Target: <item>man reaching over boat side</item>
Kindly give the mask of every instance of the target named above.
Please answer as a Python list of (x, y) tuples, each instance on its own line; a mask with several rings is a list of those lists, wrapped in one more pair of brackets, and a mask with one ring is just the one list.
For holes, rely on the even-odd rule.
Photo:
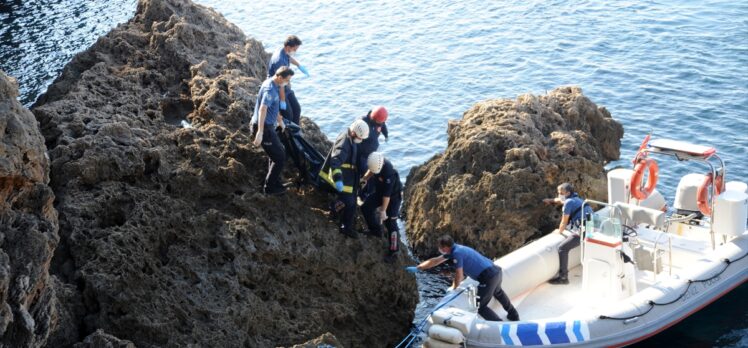
[(477, 295), (481, 298), (478, 313), (487, 321), (501, 321), (501, 319), (488, 305), (492, 297), (496, 298), (506, 311), (508, 321), (520, 321), (519, 315), (516, 309), (511, 303), (508, 297), (501, 287), (502, 275), (502, 270), (489, 259), (469, 247), (455, 243), (450, 235), (443, 235), (438, 242), (438, 248), (441, 255), (425, 261), (414, 267), (409, 267), (408, 271), (424, 270), (432, 268), (448, 261), (453, 262), (456, 269), (453, 283), (450, 289), (457, 288), (464, 278), (464, 274), (479, 282)]
[[(548, 282), (551, 284), (568, 284), (568, 255), (570, 250), (580, 245), (579, 229), (582, 222), (582, 211), (583, 200), (573, 189), (571, 183), (563, 183), (557, 187), (558, 197), (545, 199), (542, 202), (546, 204), (559, 204), (563, 206), (562, 211), (562, 217), (558, 228), (556, 232), (567, 237), (560, 243), (558, 248), (559, 258), (559, 271), (557, 275)], [(585, 215), (593, 213), (591, 208), (588, 204), (585, 208)], [(563, 233), (568, 230), (568, 234)]]

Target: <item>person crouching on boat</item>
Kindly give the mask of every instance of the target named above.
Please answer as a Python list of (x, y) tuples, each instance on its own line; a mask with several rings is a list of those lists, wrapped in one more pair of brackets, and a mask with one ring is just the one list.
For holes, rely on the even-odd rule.
[(516, 309), (511, 303), (508, 297), (501, 287), (502, 275), (502, 270), (490, 260), (473, 249), (469, 247), (455, 243), (450, 235), (443, 235), (438, 242), (438, 248), (441, 255), (425, 261), (415, 267), (419, 270), (430, 269), (447, 261), (452, 262), (456, 268), (455, 275), (451, 289), (457, 288), (462, 281), (465, 274), (479, 282), (477, 295), (481, 298), (478, 312), (486, 321), (501, 321), (501, 319), (488, 305), (492, 297), (496, 298), (508, 314), (507, 319), (511, 321), (519, 321), (519, 315)]
[[(582, 222), (582, 211), (583, 200), (573, 189), (571, 183), (563, 183), (557, 187), (558, 197), (552, 198), (544, 199), (542, 203), (562, 205), (562, 218), (556, 233), (564, 235), (564, 231), (569, 231), (564, 240), (560, 243), (558, 248), (559, 258), (559, 271), (557, 275), (548, 282), (551, 284), (568, 284), (568, 255), (570, 250), (580, 245), (579, 229)], [(585, 215), (593, 213), (591, 208), (588, 204), (585, 208)]]

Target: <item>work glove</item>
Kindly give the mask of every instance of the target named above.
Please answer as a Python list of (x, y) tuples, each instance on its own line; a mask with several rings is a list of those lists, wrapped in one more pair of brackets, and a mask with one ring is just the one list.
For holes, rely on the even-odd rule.
[(418, 272), (418, 270), (416, 266), (408, 266), (404, 268), (406, 271), (414, 274)]
[(298, 67), (300, 71), (306, 75), (308, 77), (310, 76), (309, 72), (307, 70), (303, 65), (299, 65)]
[(280, 106), (279, 106), (281, 110), (285, 110), (287, 109), (287, 105), (285, 101), (280, 101)]
[(343, 192), (344, 186), (342, 181), (335, 181), (335, 186), (337, 191), (339, 192)]

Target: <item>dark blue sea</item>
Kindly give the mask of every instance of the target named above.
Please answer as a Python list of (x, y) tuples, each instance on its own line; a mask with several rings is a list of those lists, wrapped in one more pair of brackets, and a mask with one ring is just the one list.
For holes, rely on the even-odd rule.
[[(458, 119), (473, 103), (490, 98), (513, 98), (524, 93), (542, 94), (560, 85), (578, 85), (597, 105), (604, 106), (625, 126), (621, 160), (608, 165), (626, 165), (647, 133), (716, 147), (727, 164), (728, 180), (748, 181), (748, 1), (560, 1), (556, 0), (458, 1), (289, 1), (201, 0), (197, 2), (213, 7), (271, 50), (279, 47), (287, 34), (297, 34), (304, 42), (296, 57), (310, 70), (311, 77), (296, 76), (293, 84), (306, 116), (313, 118), (331, 138), (354, 118), (363, 115), (372, 105), (385, 105), (390, 111), (390, 141), (381, 147), (405, 176), (412, 166), (422, 163), (445, 148), (447, 120)], [(66, 62), (116, 25), (131, 18), (137, 4), (132, 0), (85, 1), (67, 0), (34, 1), (0, 0), (0, 68), (19, 79), (22, 103), (30, 106), (59, 73)], [(748, 284), (743, 285), (708, 307), (641, 345), (691, 347), (748, 347)], [(449, 281), (434, 275), (418, 275), (421, 300), (415, 320), (423, 318), (442, 296)], [(661, 182), (658, 187), (671, 201), (679, 178), (688, 172), (701, 172), (705, 169), (661, 160)]]

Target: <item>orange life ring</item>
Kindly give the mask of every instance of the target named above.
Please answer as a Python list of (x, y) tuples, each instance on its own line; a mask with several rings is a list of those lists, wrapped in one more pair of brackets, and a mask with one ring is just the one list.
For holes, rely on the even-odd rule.
[[(634, 172), (631, 177), (630, 184), (631, 195), (638, 200), (642, 200), (645, 199), (653, 192), (658, 180), (658, 164), (652, 159), (643, 159), (639, 159), (634, 169)], [(646, 185), (642, 188), (642, 182), (645, 170), (648, 170), (649, 176), (648, 176)]]
[[(699, 209), (704, 215), (711, 216), (712, 211), (710, 202), (708, 198), (709, 187), (712, 185), (713, 178), (712, 173), (706, 175), (704, 180), (701, 185), (698, 189), (697, 194), (697, 205)], [(723, 175), (717, 174), (715, 181), (715, 196), (720, 194), (724, 189), (724, 180)]]

